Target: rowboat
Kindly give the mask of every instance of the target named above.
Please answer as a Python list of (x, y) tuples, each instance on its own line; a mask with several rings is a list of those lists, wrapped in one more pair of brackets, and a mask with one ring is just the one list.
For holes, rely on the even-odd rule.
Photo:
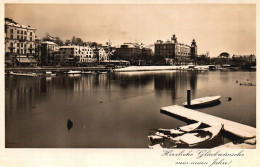
[[(219, 99), (222, 97), (220, 96), (205, 96), (207, 97), (203, 97), (196, 99), (194, 99), (190, 101), (190, 106), (198, 106), (205, 105), (214, 104), (215, 102), (219, 102)], [(184, 106), (188, 106), (187, 102), (184, 102), (183, 104)]]
[(190, 132), (198, 128), (201, 124), (201, 122), (197, 122), (197, 123), (190, 124), (188, 125), (173, 129), (164, 129), (160, 128), (159, 127), (158, 132), (166, 133), (164, 134), (177, 135), (182, 134), (186, 132)]
[(177, 128), (173, 129), (165, 129), (159, 128), (157, 132), (153, 135), (149, 135), (148, 138), (151, 142), (154, 142), (162, 140), (165, 138), (172, 138), (170, 137), (181, 135), (187, 132), (190, 132), (198, 128), (201, 124), (201, 122), (196, 122), (198, 123), (191, 124)]
[(16, 73), (11, 71), (9, 74), (11, 75), (22, 76), (26, 76), (35, 77), (40, 75), (41, 74), (33, 73)]
[(65, 73), (70, 74), (80, 74), (82, 72), (80, 71), (69, 70), (71, 71)]
[(172, 139), (177, 145), (177, 147), (187, 147), (191, 148), (192, 147), (196, 147), (199, 145), (205, 144), (216, 138), (216, 136), (218, 136), (223, 128), (223, 125), (219, 124), (218, 125), (201, 129), (199, 129), (195, 130), (190, 133), (185, 133), (184, 135), (178, 136)]
[(169, 137), (166, 142), (158, 143), (152, 146), (149, 146), (149, 148), (158, 148), (159, 146), (162, 148), (190, 148), (197, 147), (195, 148), (202, 147), (200, 148), (204, 147), (218, 137), (220, 133), (223, 128), (223, 125), (219, 124), (217, 125), (201, 129), (197, 129), (191, 132), (186, 133), (182, 135), (175, 137)]
[(56, 76), (56, 74), (54, 74), (50, 71), (46, 71), (46, 76)]

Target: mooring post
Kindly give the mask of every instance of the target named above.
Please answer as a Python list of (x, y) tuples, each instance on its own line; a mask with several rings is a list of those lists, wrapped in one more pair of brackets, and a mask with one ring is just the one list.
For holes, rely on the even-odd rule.
[(187, 106), (190, 107), (191, 101), (190, 90), (187, 90)]

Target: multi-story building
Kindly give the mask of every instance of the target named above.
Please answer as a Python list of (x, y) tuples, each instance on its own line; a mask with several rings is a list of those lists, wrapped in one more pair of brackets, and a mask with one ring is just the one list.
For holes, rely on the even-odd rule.
[(94, 54), (93, 49), (88, 46), (78, 46), (72, 45), (74, 46), (61, 46), (59, 50), (55, 55), (55, 58), (56, 62), (60, 62), (61, 63), (65, 61), (68, 61), (81, 62), (83, 63), (94, 62), (98, 60), (94, 57)]
[[(34, 56), (35, 54), (35, 43), (34, 45), (35, 39), (35, 35), (36, 29), (33, 28), (29, 25), (27, 26), (19, 24), (13, 20), (9, 18), (5, 18), (5, 59), (10, 61), (12, 65), (15, 65), (18, 60), (17, 57), (22, 56), (23, 58), (25, 57)], [(17, 63), (21, 64), (21, 61)]]
[(164, 59), (168, 60), (177, 61), (179, 62), (186, 61), (192, 57), (193, 56), (194, 58), (197, 54), (197, 46), (195, 41), (193, 38), (192, 45), (190, 46), (186, 44), (178, 43), (176, 36), (174, 34), (171, 39), (171, 41), (167, 40), (169, 41), (164, 42), (161, 40), (157, 40), (157, 42), (155, 44), (155, 56), (164, 58)]
[(41, 47), (40, 51), (41, 55), (40, 60), (40, 64), (44, 66), (49, 65), (53, 65), (57, 64), (55, 62), (54, 54), (59, 50), (59, 46), (55, 43), (50, 41), (42, 41), (40, 44), (40, 49)]
[(131, 43), (125, 43), (118, 48), (116, 48), (115, 58), (118, 59), (124, 60), (128, 60), (131, 61), (137, 57), (141, 56), (142, 54), (142, 49), (139, 47)]
[(109, 60), (108, 59), (108, 52), (103, 48), (97, 48), (93, 49), (95, 56), (96, 57), (98, 62), (105, 61)]

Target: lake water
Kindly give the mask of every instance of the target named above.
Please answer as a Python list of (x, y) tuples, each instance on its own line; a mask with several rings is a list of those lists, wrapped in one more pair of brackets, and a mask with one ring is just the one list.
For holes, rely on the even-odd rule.
[[(5, 123), (6, 147), (17, 148), (61, 148), (147, 148), (150, 143), (147, 137), (151, 129), (164, 128), (175, 128), (186, 124), (186, 123), (169, 116), (160, 113), (160, 108), (162, 107), (176, 104), (181, 105), (186, 101), (186, 91), (190, 88), (192, 99), (210, 95), (220, 95), (223, 97), (232, 97), (232, 101), (229, 101), (225, 98), (221, 98), (221, 104), (211, 107), (196, 110), (248, 125), (256, 127), (256, 87), (240, 85), (239, 83), (251, 83), (256, 84), (256, 72), (242, 71), (214, 71), (202, 72), (180, 71), (161, 71), (159, 72), (130, 72), (99, 74), (86, 74), (69, 76), (62, 74), (52, 77), (47, 77), (43, 76), (37, 77), (9, 76), (5, 76)], [(67, 128), (67, 122), (69, 118), (73, 122), (73, 126), (69, 131)]]

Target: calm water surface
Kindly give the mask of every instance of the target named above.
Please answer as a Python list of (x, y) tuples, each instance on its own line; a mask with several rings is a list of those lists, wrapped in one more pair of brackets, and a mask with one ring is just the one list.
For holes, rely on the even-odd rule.
[[(197, 110), (231, 120), (255, 127), (256, 125), (256, 86), (240, 86), (239, 83), (243, 83), (250, 82), (256, 85), (256, 72), (234, 71), (185, 72), (175, 71), (162, 71), (160, 72), (133, 72), (98, 74), (86, 74), (70, 76), (61, 74), (54, 77), (36, 77), (6, 76), (5, 81), (5, 85), (6, 147), (35, 147), (40, 148), (61, 147), (72, 148), (70, 147), (97, 148), (146, 148), (150, 143), (147, 137), (151, 129), (164, 128), (173, 128), (187, 124), (169, 116), (160, 113), (160, 108), (165, 106), (177, 104), (180, 105), (186, 101), (186, 90), (191, 88), (192, 98), (197, 98), (210, 95), (220, 95), (223, 97), (232, 97), (232, 101), (227, 101), (226, 98), (221, 98), (221, 104), (216, 106)], [(68, 132), (67, 125), (68, 118), (73, 121), (73, 126)]]

